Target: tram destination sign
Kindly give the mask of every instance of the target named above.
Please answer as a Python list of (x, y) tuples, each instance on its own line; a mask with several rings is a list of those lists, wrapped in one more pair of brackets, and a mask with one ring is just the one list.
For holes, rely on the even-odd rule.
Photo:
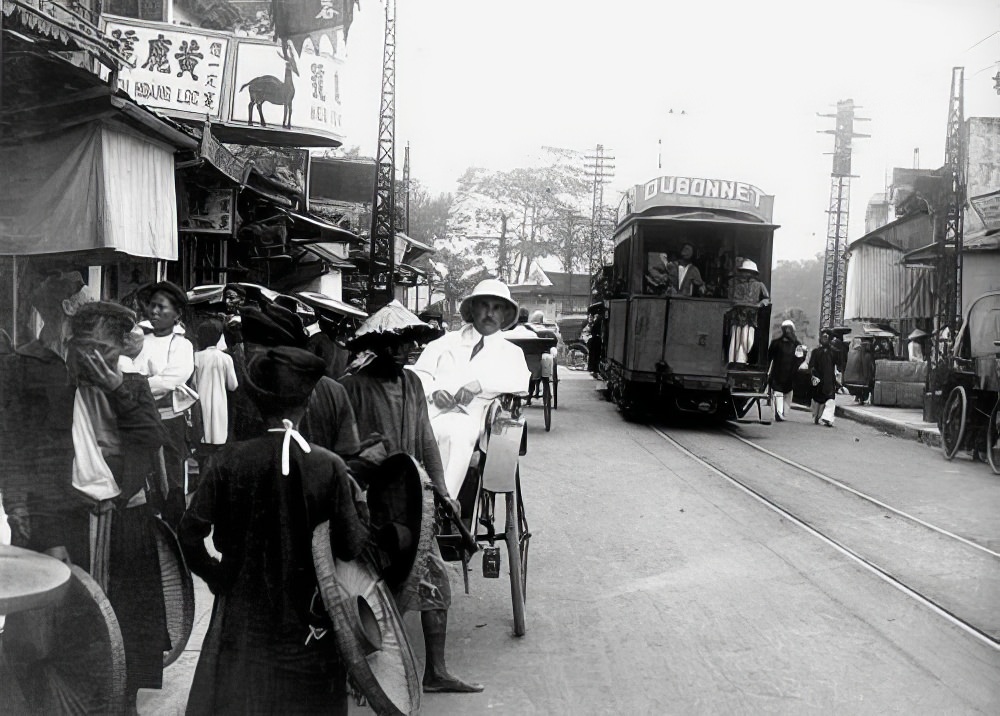
[(772, 219), (774, 196), (766, 194), (754, 185), (733, 180), (678, 176), (663, 176), (634, 187), (629, 193), (628, 210), (632, 213), (641, 213), (653, 208), (670, 207), (717, 209), (736, 211), (749, 214), (763, 222), (770, 223)]

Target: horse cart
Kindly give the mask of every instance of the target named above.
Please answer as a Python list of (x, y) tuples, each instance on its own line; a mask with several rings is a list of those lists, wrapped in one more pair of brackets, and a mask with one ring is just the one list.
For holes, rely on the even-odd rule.
[(968, 309), (963, 324), (956, 337), (945, 389), (946, 398), (940, 419), (943, 452), (946, 459), (951, 460), (961, 450), (970, 451), (976, 459), (984, 454), (994, 472), (1000, 475), (1000, 291), (992, 291), (979, 296)]

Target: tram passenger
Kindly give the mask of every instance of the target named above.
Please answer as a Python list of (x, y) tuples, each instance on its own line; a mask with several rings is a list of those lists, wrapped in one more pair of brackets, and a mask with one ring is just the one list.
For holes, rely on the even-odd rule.
[[(338, 559), (349, 561), (360, 555), (369, 534), (357, 511), (351, 478), (342, 459), (319, 446), (307, 443), (295, 429), (326, 366), (322, 360), (304, 349), (281, 347), (258, 350), (250, 359), (244, 386), (265, 420), (266, 430), (251, 440), (228, 444), (210, 460), (203, 481), (180, 525), (179, 536), (188, 564), (209, 586), (216, 598), (188, 701), (187, 714), (287, 713), (292, 714), (348, 714), (347, 674), (331, 635), (318, 636), (314, 628), (330, 626), (314, 609), (318, 584), (311, 552), (313, 529), (329, 520), (332, 548)], [(210, 533), (221, 560), (208, 555), (204, 540)]]
[(758, 309), (769, 304), (769, 295), (767, 290), (757, 277), (758, 271), (756, 263), (748, 259), (743, 259), (736, 276), (730, 279), (729, 297), (735, 305), (730, 313), (731, 324), (731, 332), (728, 358), (730, 363), (747, 364), (754, 342), (757, 324)]
[[(384, 450), (381, 457), (403, 450), (421, 462), (429, 477), (442, 495), (448, 494), (441, 457), (428, 416), (428, 405), (421, 381), (412, 371), (404, 370), (410, 342), (437, 328), (429, 328), (402, 306), (395, 302), (372, 315), (359, 329), (357, 341), (351, 347), (364, 347), (373, 352), (373, 359), (342, 380), (354, 410), (360, 434), (366, 443), (376, 437)], [(424, 692), (480, 692), (484, 688), (481, 684), (465, 682), (449, 673), (445, 659), (448, 616), (451, 600), (451, 591), (448, 573), (435, 540), (431, 540), (431, 552), (427, 555), (428, 571), (416, 609), (420, 611), (426, 654), (426, 667), (423, 679)], [(371, 462), (373, 467), (381, 461), (378, 457), (368, 457), (366, 450), (359, 461), (350, 463), (358, 476), (363, 477), (364, 468), (357, 463)], [(462, 514), (457, 500), (451, 500), (455, 514)]]
[(421, 378), (430, 406), (431, 422), (444, 464), (445, 478), (450, 495), (456, 498), (465, 478), (476, 443), (484, 424), (485, 413), (492, 399), (503, 393), (523, 394), (528, 388), (530, 375), (522, 350), (502, 337), (501, 331), (514, 325), (519, 307), (511, 298), (508, 287), (497, 279), (487, 279), (479, 283), (460, 305), (460, 312), (465, 324), (460, 330), (451, 332), (429, 344), (411, 369)]

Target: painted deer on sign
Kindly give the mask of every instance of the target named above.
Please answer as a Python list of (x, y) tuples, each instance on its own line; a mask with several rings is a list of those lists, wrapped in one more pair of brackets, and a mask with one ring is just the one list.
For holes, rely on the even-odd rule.
[(261, 127), (267, 126), (263, 116), (262, 105), (265, 101), (277, 105), (283, 105), (284, 109), (282, 128), (291, 129), (292, 109), (292, 103), (295, 93), (293, 74), (299, 75), (296, 63), (292, 54), (287, 52), (278, 55), (285, 61), (285, 72), (283, 81), (272, 75), (259, 76), (251, 80), (240, 88), (240, 92), (249, 87), (250, 100), (248, 106), (248, 125), (253, 126), (253, 110), (256, 105)]

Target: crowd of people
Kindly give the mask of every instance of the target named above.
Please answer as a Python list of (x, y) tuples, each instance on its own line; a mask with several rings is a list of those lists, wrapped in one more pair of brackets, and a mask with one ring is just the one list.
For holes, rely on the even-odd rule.
[[(210, 587), (216, 601), (188, 702), (189, 713), (347, 713), (347, 677), (331, 639), (317, 638), (316, 578), (310, 548), (314, 527), (328, 520), (333, 554), (349, 561), (388, 538), (369, 524), (363, 489), (387, 456), (404, 451), (420, 462), (434, 488), (454, 513), (490, 401), (504, 393), (527, 394), (530, 376), (522, 352), (500, 334), (515, 325), (519, 310), (501, 281), (485, 280), (461, 303), (462, 328), (445, 334), (393, 301), (351, 332), (337, 316), (323, 317), (311, 336), (291, 301), (250, 302), (241, 286), (226, 286), (222, 310), (194, 316), (184, 289), (165, 281), (147, 287), (138, 303), (141, 314), (115, 302), (94, 300), (78, 272), (47, 276), (30, 297), (43, 323), (38, 339), (0, 356), (5, 411), (20, 416), (15, 426), (0, 433), (6, 465), (0, 490), (14, 545), (55, 555), (87, 570), (106, 593), (117, 616), (125, 646), (129, 702), (134, 713), (137, 690), (162, 687), (164, 652), (170, 650), (153, 530), (158, 519), (174, 529), (189, 567)], [(478, 692), (484, 687), (453, 676), (445, 662), (445, 645), (451, 589), (440, 553), (432, 543), (415, 609), (420, 610), (427, 656), (422, 688), (430, 692)], [(427, 342), (414, 365), (407, 365), (414, 342)], [(413, 537), (395, 532), (396, 543)]]

